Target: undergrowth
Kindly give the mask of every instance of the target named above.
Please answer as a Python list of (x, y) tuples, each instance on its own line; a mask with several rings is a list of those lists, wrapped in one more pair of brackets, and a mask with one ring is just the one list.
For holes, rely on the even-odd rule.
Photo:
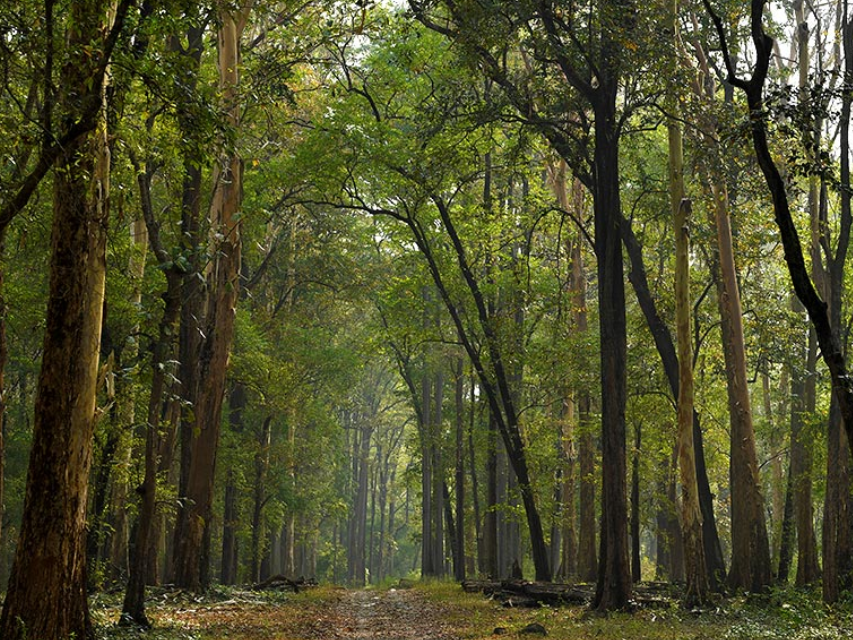
[[(509, 637), (536, 637), (517, 635), (526, 626), (534, 622), (544, 626), (550, 639), (562, 640), (833, 640), (853, 637), (853, 604), (849, 601), (834, 607), (823, 605), (818, 593), (790, 589), (763, 596), (730, 598), (704, 610), (687, 611), (674, 602), (669, 606), (601, 616), (581, 607), (526, 609), (507, 608), (481, 595), (464, 593), (457, 584), (445, 581), (416, 582), (411, 588), (441, 609), (443, 620), (461, 640), (477, 640), (505, 635)], [(115, 626), (121, 604), (118, 596), (100, 595), (92, 599), (92, 609), (98, 640), (120, 640), (142, 638), (149, 640), (211, 640), (216, 637), (243, 640), (305, 640), (319, 637), (314, 622), (325, 617), (341, 597), (341, 590), (333, 587), (317, 587), (301, 593), (256, 592), (222, 588), (200, 596), (181, 591), (153, 590), (146, 608), (155, 627), (149, 632)], [(387, 589), (409, 588), (409, 583), (376, 589), (378, 594)]]

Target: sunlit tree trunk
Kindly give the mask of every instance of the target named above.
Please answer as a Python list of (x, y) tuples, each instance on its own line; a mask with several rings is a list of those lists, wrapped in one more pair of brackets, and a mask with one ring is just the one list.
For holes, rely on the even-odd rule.
[[(764, 500), (761, 492), (751, 405), (746, 372), (746, 357), (740, 296), (729, 215), (728, 191), (722, 171), (719, 167), (720, 159), (719, 141), (716, 137), (716, 121), (710, 111), (701, 121), (701, 133), (709, 148), (709, 161), (706, 170), (717, 237), (719, 272), (716, 276), (723, 348), (727, 380), (731, 448), (730, 471), (732, 514), (732, 564), (728, 577), (729, 586), (752, 591), (764, 591), (771, 583), (770, 551), (764, 512)], [(714, 98), (713, 87), (700, 84), (698, 77), (693, 84), (694, 93), (701, 102), (712, 102)], [(698, 42), (695, 47), (703, 77), (712, 78), (704, 52)]]
[(729, 574), (729, 584), (733, 587), (753, 591), (763, 591), (772, 583), (769, 545), (764, 514), (764, 500), (761, 493), (754, 431), (746, 368), (746, 357), (740, 298), (728, 210), (728, 197), (725, 185), (717, 184), (712, 186), (719, 255), (718, 303), (720, 311), (723, 346), (726, 366), (731, 435), (730, 477), (732, 502), (732, 563)]
[[(691, 321), (691, 307), (689, 289), (689, 216), (691, 209), (689, 202), (683, 198), (683, 188), (671, 185), (671, 194), (673, 213), (673, 225), (676, 236), (676, 267), (675, 282), (676, 304), (676, 327), (680, 369), (680, 382), (677, 409), (679, 474), (681, 490), (681, 521), (684, 550), (686, 583), (685, 598), (690, 606), (706, 601), (708, 594), (708, 586), (702, 530), (702, 516), (700, 511), (693, 438), (693, 363)], [(673, 147), (680, 147), (680, 134), (674, 136), (670, 131), (671, 171), (676, 172), (677, 161), (672, 160)]]
[[(667, 106), (671, 116), (667, 123), (668, 139), (668, 164), (670, 207), (675, 238), (675, 302), (676, 336), (679, 365), (679, 391), (677, 399), (677, 445), (681, 500), (681, 524), (686, 584), (685, 599), (690, 606), (704, 602), (709, 595), (697, 477), (693, 429), (694, 395), (691, 303), (690, 288), (690, 256), (689, 229), (692, 206), (685, 193), (684, 176), (683, 135), (679, 119), (681, 111), (679, 96), (672, 87), (667, 97)], [(678, 56), (684, 51), (680, 40), (677, 0), (668, 0), (669, 24)], [(674, 70), (681, 66), (677, 59), (672, 60)]]
[[(225, 150), (216, 163), (214, 173), (214, 191), (210, 208), (211, 234), (214, 258), (207, 269), (208, 299), (205, 336), (199, 360), (199, 379), (203, 380), (193, 412), (194, 426), (188, 442), (191, 452), (186, 482), (186, 502), (180, 511), (175, 542), (175, 578), (178, 585), (195, 589), (209, 585), (209, 527), (212, 520), (213, 485), (227, 364), (234, 332), (235, 309), (238, 295), (241, 246), (239, 217), (242, 194), (242, 161), (235, 150)], [(240, 106), (238, 98), (240, 53), (240, 38), (250, 10), (245, 5), (236, 15), (224, 4), (220, 9), (218, 35), (220, 87), (230, 127), (238, 131), (240, 122)]]

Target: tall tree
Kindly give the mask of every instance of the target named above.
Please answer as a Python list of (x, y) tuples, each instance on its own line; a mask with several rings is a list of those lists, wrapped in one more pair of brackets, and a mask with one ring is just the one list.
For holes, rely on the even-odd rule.
[[(116, 40), (124, 22), (129, 3), (119, 5), (112, 28), (108, 16), (111, 3), (93, 0), (71, 3), (56, 117), (64, 123), (77, 123), (96, 118), (83, 134), (67, 141), (56, 158), (53, 192), (53, 219), (51, 237), (50, 292), (35, 409), (33, 444), (29, 465), (23, 520), (0, 624), (0, 635), (7, 639), (91, 637), (92, 630), (86, 593), (85, 557), (87, 488), (91, 464), (96, 411), (96, 390), (106, 270), (106, 232), (109, 215), (109, 156), (107, 150), (105, 73)], [(54, 37), (53, 2), (47, 2), (45, 20), (50, 35)]]
[[(188, 444), (191, 451), (187, 473), (186, 494), (187, 501), (181, 509), (176, 530), (175, 563), (176, 583), (191, 588), (205, 587), (209, 582), (210, 527), (212, 512), (214, 475), (227, 362), (233, 338), (235, 311), (239, 289), (241, 238), (242, 161), (236, 149), (225, 147), (215, 166), (213, 181), (214, 189), (210, 207), (210, 222), (213, 241), (211, 260), (207, 275), (207, 308), (205, 316), (206, 329), (200, 355), (198, 379), (203, 380), (193, 412), (193, 429)], [(234, 132), (239, 131), (241, 112), (239, 96), (240, 72), (240, 40), (248, 19), (251, 6), (249, 2), (236, 9), (226, 4), (219, 5), (218, 50), (219, 85), (229, 128)]]
[[(776, 223), (780, 231), (787, 267), (797, 296), (803, 304), (815, 329), (822, 357), (830, 372), (833, 391), (838, 400), (845, 429), (849, 436), (853, 428), (853, 381), (847, 373), (847, 364), (840, 340), (839, 327), (833, 326), (826, 303), (820, 296), (808, 272), (798, 231), (792, 217), (786, 184), (770, 150), (764, 92), (773, 50), (773, 38), (764, 30), (763, 19), (766, 0), (751, 0), (750, 5), (750, 31), (756, 58), (749, 78), (739, 76), (730, 51), (727, 32), (722, 20), (707, 0), (703, 0), (716, 28), (722, 49), (728, 81), (745, 93), (750, 114), (750, 128), (755, 154), (772, 199)], [(847, 245), (850, 229), (850, 212), (843, 208), (839, 247)], [(846, 257), (845, 253), (835, 259)]]
[[(675, 281), (676, 332), (679, 364), (679, 392), (677, 400), (677, 441), (681, 491), (681, 516), (682, 536), (685, 552), (686, 599), (689, 604), (702, 603), (707, 597), (708, 585), (697, 477), (693, 431), (694, 394), (689, 255), (689, 228), (692, 205), (686, 197), (683, 170), (683, 136), (680, 121), (680, 97), (672, 87), (667, 102), (670, 118), (667, 123), (668, 137), (668, 161), (670, 208), (672, 213), (676, 252)], [(669, 25), (673, 35), (675, 55), (673, 68), (679, 68), (678, 60), (683, 50), (680, 39), (677, 0), (670, 0), (668, 4)]]
[(741, 299), (729, 210), (729, 193), (723, 166), (723, 158), (717, 133), (718, 122), (713, 110), (715, 91), (707, 56), (699, 43), (693, 43), (699, 62), (699, 72), (692, 82), (694, 94), (702, 106), (699, 131), (709, 151), (704, 169), (717, 237), (715, 261), (717, 294), (727, 384), (730, 430), (730, 475), (732, 510), (732, 559), (727, 582), (733, 587), (755, 591), (764, 589), (770, 585), (772, 577), (769, 542), (764, 515), (764, 500), (761, 492), (751, 402), (748, 390), (746, 355)]
[[(626, 608), (631, 590), (627, 527), (627, 474), (625, 428), (626, 376), (626, 332), (624, 282), (620, 232), (621, 202), (619, 183), (619, 144), (623, 118), (616, 101), (625, 69), (623, 40), (635, 40), (638, 14), (632, 2), (604, 2), (592, 7), (573, 6), (567, 9), (557, 3), (539, 2), (533, 7), (512, 3), (508, 11), (494, 12), (467, 4), (445, 3), (453, 22), (434, 19), (420, 2), (409, 3), (423, 24), (455, 40), (479, 60), (482, 69), (506, 95), (513, 107), (533, 126), (542, 133), (579, 175), (584, 175), (592, 190), (599, 291), (599, 325), (601, 341), (602, 447), (604, 473), (602, 480), (602, 519), (597, 588), (593, 605), (602, 610)], [(567, 113), (543, 114), (534, 96), (507, 64), (513, 59), (505, 53), (509, 40), (485, 38), (484, 22), (504, 30), (504, 36), (512, 38), (520, 31), (525, 31), (526, 61), (553, 61), (557, 73), (568, 84), (556, 92), (564, 97), (555, 102), (565, 106), (565, 88), (580, 96), (581, 110), (590, 112), (594, 121), (582, 123), (592, 131), (589, 155), (577, 154), (578, 121), (566, 122)], [(579, 39), (574, 23), (590, 25), (583, 31), (585, 39)], [(551, 94), (549, 106), (555, 103)]]
[[(841, 326), (835, 314), (840, 312), (840, 299), (834, 300), (831, 285), (829, 302), (822, 298), (808, 270), (799, 233), (792, 217), (786, 182), (770, 150), (765, 98), (764, 93), (775, 41), (766, 31), (763, 23), (766, 0), (751, 0), (750, 5), (750, 32), (755, 58), (749, 77), (740, 76), (736, 68), (723, 22), (708, 0), (702, 0), (714, 23), (721, 45), (728, 81), (745, 93), (750, 116), (750, 130), (757, 161), (767, 184), (773, 204), (776, 223), (780, 233), (786, 262), (796, 295), (805, 307), (814, 328), (822, 357), (830, 372), (833, 393), (847, 437), (849, 447), (853, 447), (853, 382), (848, 374), (848, 366), (841, 338)], [(848, 184), (843, 182), (841, 216), (838, 239), (830, 270), (842, 275), (848, 247), (852, 220)], [(842, 180), (850, 176), (843, 171), (849, 164), (849, 133), (844, 125), (841, 129), (841, 150)], [(825, 580), (825, 599), (832, 601), (837, 593), (837, 580)], [(846, 27), (850, 17), (845, 13), (841, 21)], [(845, 101), (847, 112), (849, 118), (849, 101)]]

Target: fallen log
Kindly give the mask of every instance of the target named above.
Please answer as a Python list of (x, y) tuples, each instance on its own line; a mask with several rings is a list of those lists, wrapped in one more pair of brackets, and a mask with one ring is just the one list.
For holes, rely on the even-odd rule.
[(255, 591), (282, 589), (291, 589), (295, 593), (299, 593), (301, 588), (317, 585), (314, 581), (306, 581), (304, 576), (294, 580), (282, 574), (278, 574), (270, 577), (265, 580), (255, 584), (250, 588)]
[[(581, 584), (533, 582), (518, 580), (506, 580), (499, 582), (487, 580), (468, 580), (461, 584), (463, 590), (469, 593), (482, 593), (499, 601), (510, 607), (588, 605), (593, 599), (595, 586), (591, 584)], [(669, 606), (679, 598), (679, 585), (661, 582), (635, 584), (633, 604), (641, 608), (659, 608)]]

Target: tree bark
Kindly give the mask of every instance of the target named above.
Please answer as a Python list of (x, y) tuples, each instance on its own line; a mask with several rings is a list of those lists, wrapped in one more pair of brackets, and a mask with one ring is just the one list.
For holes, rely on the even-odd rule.
[[(5, 489), (6, 454), (6, 411), (7, 407), (6, 396), (6, 367), (8, 360), (7, 321), (7, 308), (5, 300), (5, 267), (0, 265), (0, 542), (4, 540), (3, 524), (5, 515), (6, 496)], [(0, 264), (2, 265), (5, 252), (5, 241), (0, 233)], [(5, 569), (5, 562), (0, 567)]]

